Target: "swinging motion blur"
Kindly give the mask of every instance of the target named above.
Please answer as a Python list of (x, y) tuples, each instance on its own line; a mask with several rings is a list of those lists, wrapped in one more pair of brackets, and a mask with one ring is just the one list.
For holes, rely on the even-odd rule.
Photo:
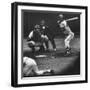
[(23, 61), (22, 76), (25, 77), (29, 77), (46, 76), (65, 75), (80, 75), (80, 13), (74, 12), (69, 12), (47, 11), (31, 10), (33, 11), (27, 10), (23, 10), (22, 13), (22, 28), (23, 32), (22, 34), (23, 40), (22, 38), (23, 46), (22, 44), (23, 57)]

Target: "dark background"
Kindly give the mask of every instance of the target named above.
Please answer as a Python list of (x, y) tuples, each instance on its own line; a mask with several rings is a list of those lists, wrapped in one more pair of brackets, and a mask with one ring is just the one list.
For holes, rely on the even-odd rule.
[(79, 19), (77, 20), (72, 21), (68, 21), (68, 24), (73, 32), (77, 34), (81, 33), (80, 32), (80, 13), (74, 12), (75, 13), (71, 12), (64, 12), (50, 11), (42, 11), (28, 10), (23, 10), (22, 13), (22, 27), (24, 38), (26, 38), (29, 34), (32, 29), (33, 31), (34, 25), (39, 24), (40, 24), (41, 19), (42, 20), (45, 20), (46, 21), (46, 25), (48, 25), (50, 30), (51, 31), (52, 31), (55, 36), (63, 36), (63, 35), (60, 31), (60, 29), (57, 23), (58, 17), (59, 14), (63, 14), (64, 15), (64, 19), (68, 19), (74, 17), (79, 17)]

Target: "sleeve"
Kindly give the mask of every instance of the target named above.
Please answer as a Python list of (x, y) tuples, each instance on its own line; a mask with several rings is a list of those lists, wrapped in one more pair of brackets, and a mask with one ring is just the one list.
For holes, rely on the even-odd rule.
[(67, 22), (65, 20), (60, 23), (60, 27), (62, 28), (67, 26)]
[(33, 31), (31, 31), (28, 37), (29, 37), (30, 40), (33, 36)]
[(59, 25), (60, 21), (60, 20), (58, 20), (57, 22)]

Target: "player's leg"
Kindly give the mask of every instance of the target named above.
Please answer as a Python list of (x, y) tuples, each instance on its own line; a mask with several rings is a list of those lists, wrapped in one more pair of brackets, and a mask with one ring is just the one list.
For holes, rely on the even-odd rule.
[(64, 53), (69, 54), (70, 54), (71, 47), (70, 46), (70, 35), (66, 37), (68, 38), (65, 39), (65, 46), (66, 52)]
[(46, 41), (45, 42), (46, 51), (50, 50), (49, 49), (49, 43), (50, 42)]
[(54, 37), (53, 36), (49, 36), (49, 39), (54, 51), (56, 51), (56, 45), (54, 39)]
[(70, 54), (71, 52), (71, 48), (70, 43), (71, 41), (74, 37), (74, 33), (73, 33), (69, 35), (68, 35), (66, 39), (65, 38), (65, 42), (66, 54)]
[(28, 45), (32, 50), (32, 52), (35, 52), (35, 42), (33, 41), (29, 41)]
[(56, 45), (54, 39), (51, 39), (51, 43), (53, 47), (53, 50), (56, 51)]
[(35, 74), (31, 71), (33, 70), (32, 65), (27, 65), (23, 67), (23, 75), (26, 76), (33, 76)]
[(39, 53), (40, 52), (44, 52), (45, 50), (43, 43), (42, 45), (40, 45)]
[[(33, 65), (33, 71), (35, 74), (36, 75), (44, 75), (48, 73), (52, 73), (55, 72), (54, 71), (50, 69), (40, 70), (39, 70), (37, 65)], [(53, 71), (53, 72), (52, 72), (52, 71)]]
[(47, 36), (46, 35), (42, 35), (44, 36), (40, 39), (43, 39), (41, 40), (43, 44), (42, 44), (44, 51), (45, 49), (48, 50), (49, 46), (48, 40), (49, 41)]
[(28, 76), (27, 71), (28, 73), (28, 68), (29, 67), (25, 66), (23, 68), (23, 76)]

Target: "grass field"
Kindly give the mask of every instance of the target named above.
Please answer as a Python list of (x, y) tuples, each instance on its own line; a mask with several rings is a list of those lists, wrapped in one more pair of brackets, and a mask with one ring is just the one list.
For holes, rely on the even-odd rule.
[[(71, 51), (71, 55), (67, 56), (65, 56), (64, 52), (65, 54), (64, 42), (64, 38), (56, 38), (55, 41), (57, 49), (57, 51), (53, 51), (52, 48), (52, 46), (49, 42), (50, 51), (46, 52), (41, 52), (43, 53), (38, 52), (34, 54), (35, 56), (42, 55), (46, 55), (46, 57), (36, 57), (35, 60), (37, 64), (39, 69), (41, 70), (48, 69), (53, 69), (55, 72), (54, 76), (55, 75), (76, 75), (80, 74), (80, 38), (79, 37), (75, 38), (74, 38), (71, 42), (70, 44), (72, 48)], [(31, 49), (28, 47), (26, 39), (24, 39), (23, 42), (23, 52), (31, 57), (32, 56)], [(36, 49), (38, 49), (37, 47)]]

